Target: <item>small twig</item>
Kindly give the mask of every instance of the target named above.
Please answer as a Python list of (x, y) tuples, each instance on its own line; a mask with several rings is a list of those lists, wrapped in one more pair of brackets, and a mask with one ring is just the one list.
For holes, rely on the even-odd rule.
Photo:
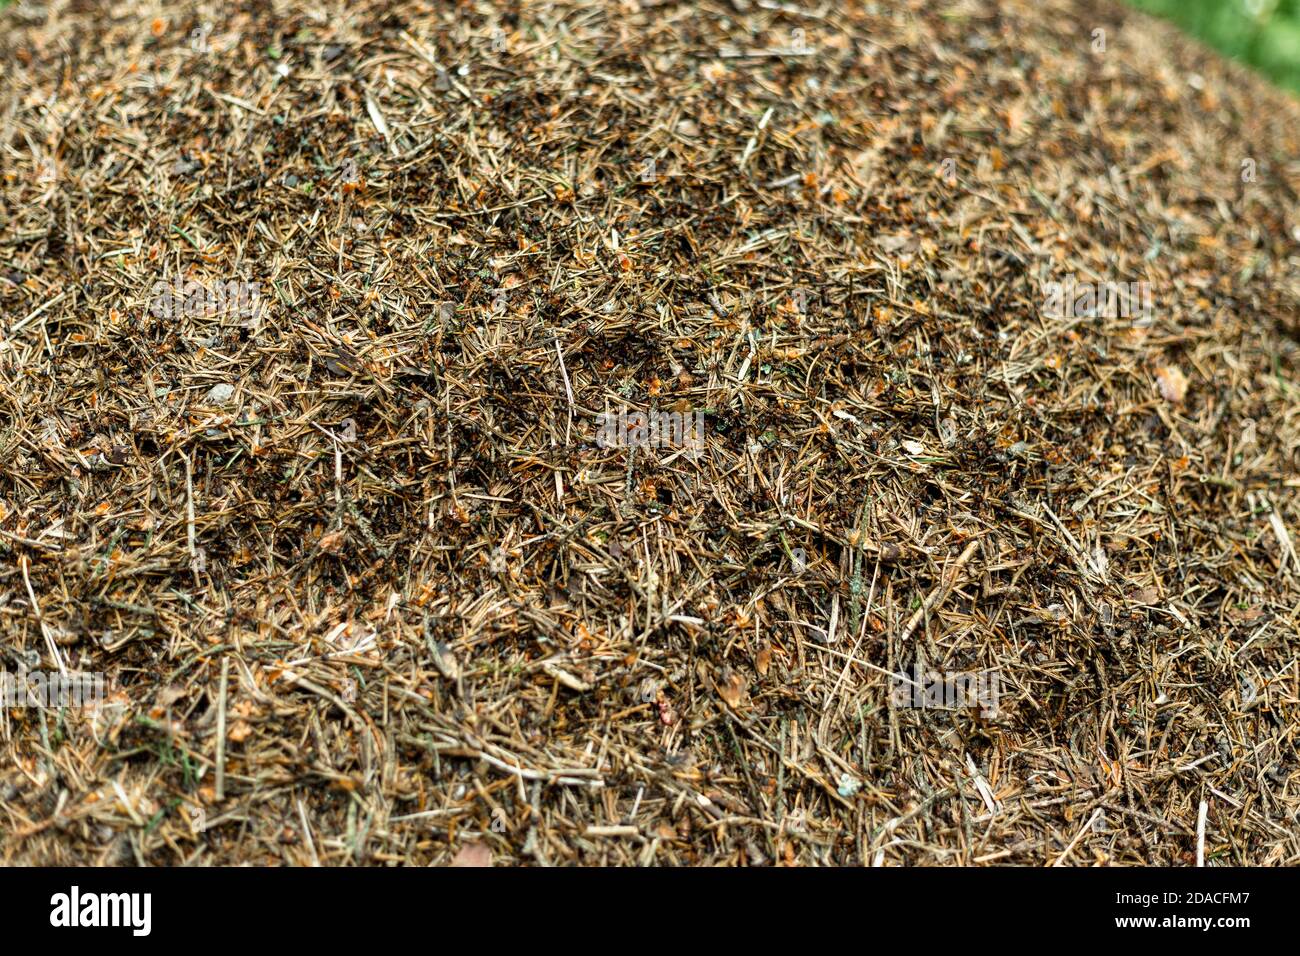
[(943, 575), (941, 581), (917, 610), (907, 624), (900, 638), (903, 642), (908, 640), (916, 628), (946, 597), (955, 582), (957, 577), (978, 548), (978, 541), (971, 541), (954, 563)]
[(1096, 820), (1103, 812), (1102, 808), (1098, 807), (1089, 818), (1068, 845), (1058, 857), (1052, 865), (1052, 867), (1059, 867), (1082, 837), (1086, 833), (1092, 828)]
[(225, 755), (227, 700), (227, 690), (229, 666), (229, 657), (223, 656), (220, 682), (218, 694), (217, 735), (215, 792), (216, 801), (224, 800)]
[(1205, 863), (1205, 840), (1208, 806), (1208, 802), (1203, 799), (1199, 805), (1197, 829), (1197, 844), (1196, 867), (1204, 867)]
[(21, 559), (21, 565), (24, 581), (29, 597), (33, 611), (52, 659), (58, 668), (61, 675), (66, 675), (66, 666), (50, 633), (49, 627), (44, 620), (30, 580), (29, 571), (30, 559), (24, 554)]

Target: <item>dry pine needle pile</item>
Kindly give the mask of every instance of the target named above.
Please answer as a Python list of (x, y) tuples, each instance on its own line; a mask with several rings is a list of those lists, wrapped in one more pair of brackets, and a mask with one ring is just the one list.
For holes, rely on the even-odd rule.
[(1158, 23), (1108, 2), (1025, 0), (888, 3), (662, 2), (90, 3), (13, 4), (0, 11), (0, 646), (4, 670), (103, 675), (96, 707), (5, 705), (0, 720), (0, 862), (52, 864), (1191, 865), (1300, 863), (1298, 699), (1300, 360), (1300, 110), (1294, 101)]

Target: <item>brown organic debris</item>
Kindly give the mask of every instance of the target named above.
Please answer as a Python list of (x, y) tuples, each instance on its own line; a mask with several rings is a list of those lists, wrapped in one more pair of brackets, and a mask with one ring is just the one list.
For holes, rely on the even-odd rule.
[(808, 4), (720, 0), (423, 4), (377, 0), (327, 14), (308, 3), (151, 6), (10, 3), (0, 15), (0, 667), (104, 676), (98, 708), (5, 706), (0, 713), (0, 863), (56, 865), (1194, 865), (1298, 865), (1300, 601), (1299, 106), (1156, 20), (1102, 0)]

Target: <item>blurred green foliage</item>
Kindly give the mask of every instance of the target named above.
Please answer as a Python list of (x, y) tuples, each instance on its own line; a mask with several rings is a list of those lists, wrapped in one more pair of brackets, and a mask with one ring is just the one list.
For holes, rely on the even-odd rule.
[(1300, 0), (1128, 0), (1134, 7), (1170, 20), (1192, 35), (1227, 55), (1253, 67), (1283, 87), (1300, 93)]

